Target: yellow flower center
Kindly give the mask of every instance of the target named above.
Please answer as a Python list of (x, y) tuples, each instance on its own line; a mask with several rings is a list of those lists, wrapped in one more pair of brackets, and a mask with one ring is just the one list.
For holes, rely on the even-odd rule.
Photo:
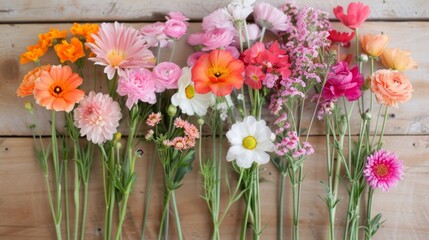
[(249, 150), (252, 150), (256, 148), (257, 144), (257, 143), (256, 139), (252, 136), (248, 136), (244, 138), (242, 142), (243, 147)]
[(112, 65), (114, 67), (118, 67), (122, 61), (123, 62), (126, 58), (126, 54), (124, 52), (120, 52), (117, 50), (111, 50), (107, 55), (107, 57), (109, 61), (110, 65)]
[(193, 86), (192, 85), (188, 85), (185, 89), (185, 94), (188, 99), (192, 99), (193, 98), (195, 94), (195, 90)]
[(210, 81), (215, 83), (218, 82), (223, 82), (225, 81), (225, 77), (227, 77), (229, 73), (227, 69), (223, 67), (213, 66), (208, 70), (209, 72), (209, 77)]
[(375, 167), (375, 173), (380, 177), (384, 177), (389, 174), (388, 167), (384, 164), (380, 164)]

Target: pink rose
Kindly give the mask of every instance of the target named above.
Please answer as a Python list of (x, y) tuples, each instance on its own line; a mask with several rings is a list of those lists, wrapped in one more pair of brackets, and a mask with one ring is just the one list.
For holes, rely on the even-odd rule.
[(153, 76), (152, 72), (144, 68), (137, 68), (133, 69), (126, 70), (124, 76), (119, 77), (117, 91), (120, 96), (127, 96), (126, 106), (131, 109), (133, 105), (137, 104), (139, 100), (145, 102), (152, 104), (156, 103), (155, 84), (153, 80)]
[(166, 16), (167, 21), (168, 20), (173, 19), (178, 20), (183, 22), (188, 21), (189, 21), (189, 18), (188, 18), (180, 12), (177, 12), (173, 11), (168, 13), (168, 16)]
[(180, 21), (175, 19), (171, 19), (167, 21), (166, 21), (164, 30), (163, 32), (169, 37), (171, 37), (177, 39), (181, 38), (186, 32), (187, 31), (187, 27), (185, 23), (182, 21)]
[(201, 32), (202, 33), (198, 33), (190, 34), (187, 41), (189, 45), (190, 44), (192, 46), (202, 45), (203, 43), (202, 36), (205, 34)]
[(336, 99), (343, 96), (350, 101), (354, 101), (358, 99), (362, 94), (362, 88), (364, 81), (363, 76), (359, 72), (359, 70), (357, 66), (350, 70), (348, 63), (344, 62), (340, 62), (332, 67), (332, 71), (328, 75), (328, 79), (323, 89), (322, 94), (324, 99), (327, 100)]
[(166, 90), (167, 89), (177, 89), (178, 87), (178, 79), (180, 78), (181, 74), (181, 69), (177, 64), (170, 62), (163, 62), (154, 67), (153, 72), (155, 80), (155, 84), (156, 92), (162, 92)]
[(235, 28), (233, 23), (231, 20), (229, 15), (221, 8), (211, 13), (207, 16), (203, 18), (202, 27), (204, 31), (212, 31), (218, 28), (230, 30), (228, 31), (235, 31)]
[(195, 63), (199, 58), (201, 56), (207, 53), (200, 51), (198, 52), (196, 52), (190, 55), (187, 60), (187, 64), (189, 67), (193, 67)]
[(224, 29), (215, 29), (212, 31), (206, 32), (202, 37), (203, 44), (205, 47), (201, 50), (206, 51), (207, 51), (216, 49), (230, 45), (232, 43), (234, 35), (231, 31)]
[(155, 22), (157, 23), (149, 24), (144, 26), (140, 29), (140, 33), (147, 43), (149, 47), (154, 47), (158, 46), (158, 42), (159, 43), (161, 47), (166, 47), (168, 43), (166, 34), (164, 33), (165, 25), (164, 23), (160, 22)]

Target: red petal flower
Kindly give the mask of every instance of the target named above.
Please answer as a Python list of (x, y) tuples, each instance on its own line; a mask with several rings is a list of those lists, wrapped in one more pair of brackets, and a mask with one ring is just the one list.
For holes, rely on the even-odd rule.
[(328, 39), (333, 42), (340, 43), (341, 43), (346, 47), (350, 46), (350, 42), (353, 38), (355, 35), (355, 33), (353, 32), (349, 33), (345, 32), (340, 32), (333, 29), (329, 31), (329, 34)]
[(339, 6), (335, 7), (333, 10), (334, 15), (346, 26), (351, 29), (355, 29), (360, 27), (363, 22), (367, 19), (370, 13), (370, 7), (360, 2), (353, 2), (348, 5), (347, 11), (346, 15), (343, 11), (343, 7)]

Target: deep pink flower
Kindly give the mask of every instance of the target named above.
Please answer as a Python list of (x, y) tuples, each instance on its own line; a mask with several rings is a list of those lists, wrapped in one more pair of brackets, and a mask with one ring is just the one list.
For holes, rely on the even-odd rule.
[(276, 34), (282, 31), (286, 31), (290, 26), (290, 21), (287, 15), (279, 9), (275, 7), (270, 4), (263, 2), (254, 5), (254, 16), (255, 22), (260, 26), (270, 30)]
[(369, 6), (365, 5), (364, 3), (358, 2), (353, 2), (348, 5), (347, 11), (346, 15), (343, 11), (343, 7), (342, 6), (338, 6), (333, 9), (333, 13), (343, 24), (351, 29), (355, 29), (360, 27), (363, 22), (367, 19), (370, 13), (370, 9)]
[(154, 78), (152, 72), (144, 68), (135, 69), (127, 70), (124, 75), (119, 78), (117, 91), (120, 96), (127, 96), (126, 106), (131, 109), (133, 105), (137, 104), (139, 100), (145, 102), (152, 104), (156, 103), (156, 99)]
[(171, 20), (166, 21), (164, 30), (163, 31), (167, 36), (173, 38), (178, 39), (182, 37), (186, 32), (187, 30), (187, 26), (185, 23), (185, 22), (174, 19), (169, 19)]
[(113, 139), (113, 135), (117, 132), (117, 128), (119, 125), (119, 121), (122, 117), (121, 110), (119, 104), (112, 99), (108, 94), (96, 93), (92, 90), (87, 97), (86, 95), (80, 102), (78, 106), (74, 111), (74, 125), (80, 129), (80, 135), (88, 137), (86, 138), (95, 144), (100, 144)]
[(205, 47), (201, 50), (206, 51), (208, 51), (220, 48), (223, 48), (231, 44), (235, 35), (230, 30), (224, 29), (215, 29), (211, 31), (209, 31), (204, 33), (202, 37), (202, 43)]
[(323, 98), (326, 100), (330, 100), (335, 98), (339, 98), (343, 96), (350, 101), (355, 101), (363, 94), (361, 89), (364, 82), (363, 76), (359, 72), (359, 70), (357, 66), (350, 70), (349, 65), (345, 62), (340, 62), (332, 67), (332, 71), (328, 74), (328, 78), (322, 92)]
[(177, 89), (178, 87), (178, 81), (181, 75), (181, 69), (177, 64), (170, 62), (163, 62), (154, 67), (153, 72), (154, 75), (156, 92), (162, 92), (166, 90), (167, 89)]
[(266, 50), (264, 44), (260, 42), (258, 42), (254, 44), (249, 48), (243, 52), (243, 62), (246, 64), (254, 64), (258, 61), (256, 60), (259, 55)]
[(168, 43), (166, 34), (164, 32), (165, 27), (165, 23), (159, 22), (154, 22), (156, 23), (146, 25), (141, 28), (139, 33), (146, 42), (149, 47), (156, 47), (158, 46), (163, 47), (167, 46)]
[(395, 153), (391, 152), (382, 149), (375, 152), (371, 155), (367, 157), (367, 161), (363, 173), (369, 185), (374, 189), (379, 188), (383, 191), (389, 191), (391, 187), (396, 186), (398, 181), (402, 179), (404, 168), (402, 161), (400, 161)]
[(265, 75), (259, 67), (252, 65), (248, 65), (245, 69), (245, 76), (246, 76), (245, 80), (245, 84), (249, 86), (253, 89), (261, 89), (262, 87), (262, 81), (265, 77)]

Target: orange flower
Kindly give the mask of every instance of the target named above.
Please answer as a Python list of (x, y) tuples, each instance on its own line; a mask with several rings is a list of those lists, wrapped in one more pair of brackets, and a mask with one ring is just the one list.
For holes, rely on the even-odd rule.
[(82, 25), (77, 23), (74, 23), (72, 27), (71, 26), (70, 31), (73, 35), (80, 36), (81, 36), (85, 38), (86, 42), (90, 42), (93, 43), (94, 41), (94, 40), (91, 35), (93, 34), (97, 34), (99, 29), (99, 25), (95, 24), (86, 24)]
[(243, 76), (244, 66), (243, 62), (234, 58), (229, 52), (222, 50), (215, 50), (207, 54), (202, 55), (197, 61), (192, 69), (192, 80), (195, 84), (195, 90), (197, 93), (204, 94), (210, 92), (214, 93), (217, 96), (225, 96), (231, 93), (233, 88), (239, 89), (242, 87), (244, 80)]
[(31, 61), (36, 62), (38, 62), (40, 57), (41, 57), (45, 54), (47, 50), (48, 49), (43, 46), (37, 45), (34, 45), (27, 47), (27, 52), (21, 54), (20, 58), (20, 62), (21, 64), (25, 64)]
[(402, 103), (407, 101), (411, 98), (412, 90), (413, 92), (412, 86), (409, 80), (406, 75), (401, 72), (392, 70), (387, 70), (383, 69), (377, 71), (371, 75), (371, 91), (375, 94), (377, 101), (384, 105), (389, 106), (398, 107), (398, 103)]
[(360, 37), (360, 42), (362, 46), (362, 50), (368, 55), (372, 57), (377, 57), (381, 55), (386, 47), (389, 41), (389, 36), (382, 34), (373, 35), (371, 34), (365, 34)]
[(399, 49), (398, 48), (392, 49), (387, 48), (380, 57), (382, 64), (386, 67), (394, 70), (398, 70), (403, 71), (401, 70), (415, 69), (417, 68), (417, 64), (410, 56), (410, 52)]
[(39, 43), (37, 43), (41, 46), (43, 46), (47, 48), (51, 46), (53, 42), (53, 40), (51, 36), (51, 34), (47, 33), (41, 33), (43, 34), (39, 34)]
[(60, 31), (60, 30), (55, 28), (51, 28), (49, 32), (48, 33), (52, 39), (57, 39), (66, 38), (67, 34), (67, 30), (64, 30)]
[(33, 94), (33, 93), (35, 82), (40, 77), (42, 72), (45, 71), (50, 71), (51, 67), (50, 65), (45, 65), (36, 68), (27, 73), (24, 78), (16, 92), (17, 96), (23, 97), (28, 96)]
[(34, 95), (37, 104), (45, 107), (49, 110), (62, 111), (70, 112), (76, 103), (82, 99), (84, 95), (84, 91), (77, 88), (81, 85), (83, 80), (79, 76), (78, 74), (72, 72), (71, 68), (68, 66), (63, 66), (60, 65), (52, 67), (49, 72), (47, 71), (42, 72), (39, 80), (35, 81)]
[(73, 63), (79, 59), (85, 56), (85, 54), (83, 50), (83, 45), (81, 41), (77, 38), (73, 37), (70, 44), (65, 40), (63, 40), (61, 44), (58, 44), (54, 46), (55, 51), (60, 59), (61, 63), (63, 63), (66, 61), (70, 61)]

